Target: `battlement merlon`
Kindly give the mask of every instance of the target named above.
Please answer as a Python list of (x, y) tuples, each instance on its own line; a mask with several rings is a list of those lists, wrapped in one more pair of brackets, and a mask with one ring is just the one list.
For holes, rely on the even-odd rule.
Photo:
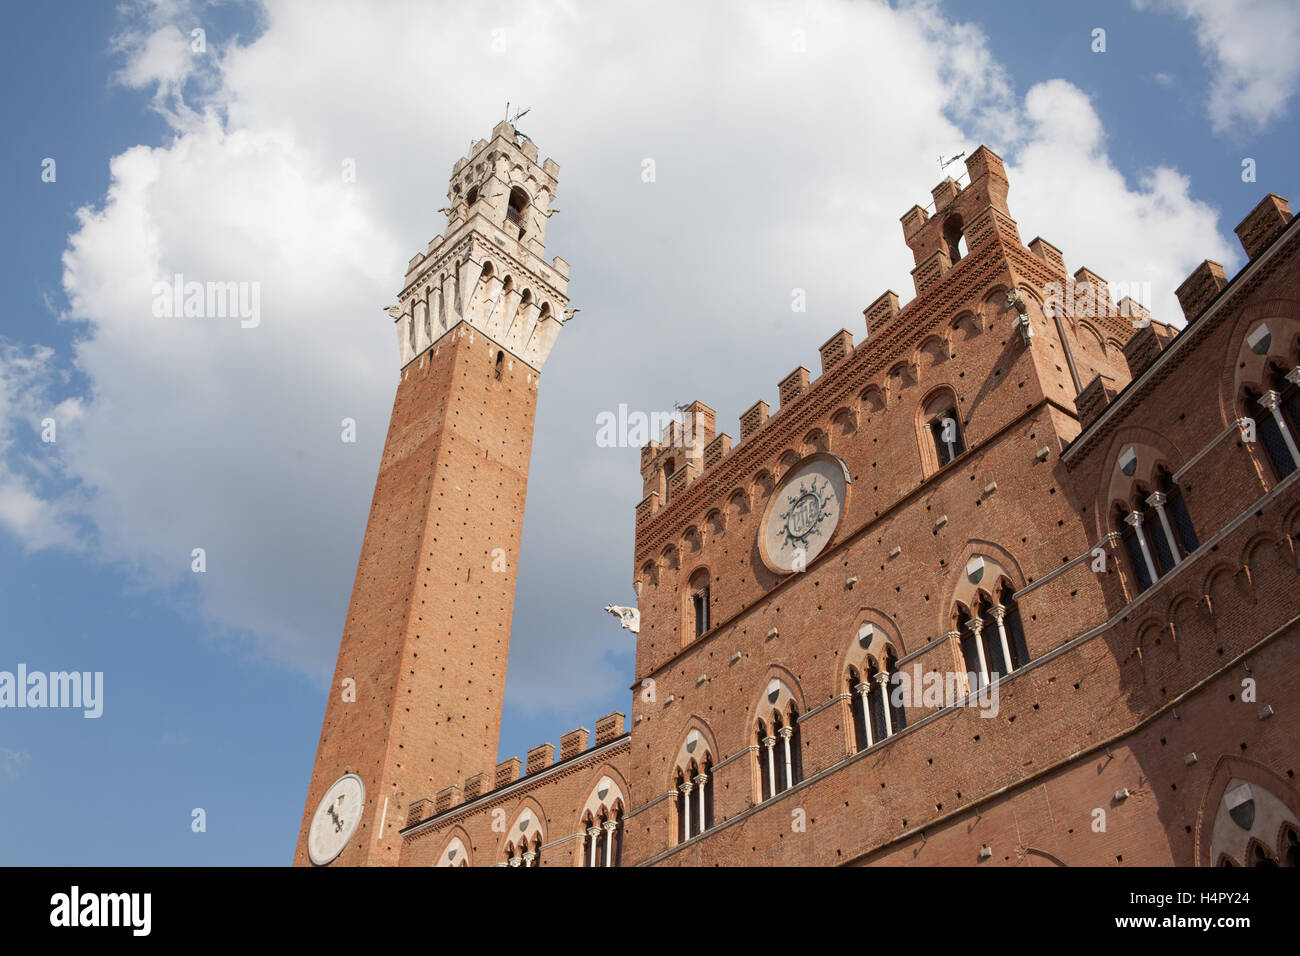
[(951, 178), (945, 178), (932, 191), (934, 213), (915, 205), (901, 217), (905, 241), (912, 250), (917, 268), (914, 272), (918, 292), (968, 253), (960, 249), (961, 240), (965, 237), (971, 253), (994, 237), (1019, 244), (1019, 236), (1007, 204), (1009, 187), (1003, 160), (985, 146), (980, 146), (966, 160), (968, 183), (963, 187)]
[(702, 472), (706, 449), (713, 443), (716, 436), (716, 411), (697, 399), (681, 409), (682, 421), (672, 420), (664, 427), (658, 439), (649, 441), (641, 447), (640, 468), (643, 480), (643, 497), (657, 492), (665, 500), (670, 494), (670, 483), (676, 475), (677, 486), (683, 487)]
[(616, 711), (597, 719), (594, 742), (586, 728), (580, 727), (563, 735), (558, 755), (553, 745), (548, 742), (530, 749), (523, 760), (516, 755), (499, 762), (492, 773), (480, 772), (465, 780), (463, 787), (455, 784), (439, 789), (432, 798), (422, 797), (414, 799), (409, 806), (406, 827), (429, 820), (475, 801), (493, 798), (498, 792), (563, 764), (593, 753), (623, 737), (626, 717), (622, 712)]

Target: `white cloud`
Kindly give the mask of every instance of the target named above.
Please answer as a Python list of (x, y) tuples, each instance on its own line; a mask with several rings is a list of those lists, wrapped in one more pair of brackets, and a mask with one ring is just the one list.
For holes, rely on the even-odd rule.
[[(817, 346), (843, 325), (861, 335), (861, 308), (890, 286), (909, 296), (912, 261), (897, 218), (940, 179), (936, 158), (979, 145), (1015, 152), (1011, 204), (1026, 239), (1038, 228), (1072, 260), (1115, 280), (1131, 269), (1163, 277), (1185, 272), (1220, 245), (1213, 213), (1193, 201), (1177, 172), (1160, 169), (1132, 189), (1108, 161), (1100, 122), (1084, 94), (1063, 81), (1034, 87), (1022, 110), (977, 27), (949, 22), (933, 3), (894, 10), (880, 3), (767, 6), (730, 4), (455, 5), (432, 17), (423, 3), (276, 2), (259, 37), (213, 59), (216, 81), (193, 103), (178, 102), (184, 71), (148, 44), (132, 47), (126, 75), (165, 91), (177, 136), (167, 147), (136, 147), (114, 158), (108, 196), (82, 214), (64, 259), (69, 318), (87, 324), (72, 361), (91, 383), (60, 459), (99, 552), (159, 586), (192, 585), (216, 629), (249, 635), (260, 652), (316, 674), (328, 672), (337, 646), (397, 374), (396, 335), (380, 308), (393, 300), (408, 258), (441, 229), (447, 174), (472, 139), (487, 135), (509, 101), (534, 107), (521, 125), (563, 168), (547, 252), (570, 259), (578, 317), (562, 334), (543, 376), (510, 668), (509, 698), (528, 711), (546, 707), (581, 716), (627, 676), (612, 658), (633, 645), (602, 605), (632, 603), (632, 510), (641, 493), (636, 450), (595, 447), (595, 413), (622, 403), (648, 411), (699, 398), (717, 407), (721, 429), (800, 362), (814, 366)], [(263, 323), (241, 330), (235, 320), (155, 319), (149, 309), (153, 282), (178, 271), (190, 279), (261, 282)], [(359, 421), (359, 444), (339, 442), (340, 418)], [(207, 549), (207, 574), (189, 573), (191, 548)], [(809, 312), (791, 314), (791, 288), (808, 290)], [(640, 181), (644, 157), (657, 160), (657, 182)], [(356, 160), (357, 183), (342, 183), (343, 160)], [(48, 491), (44, 505), (61, 508), (65, 493)], [(149, 16), (147, 37), (165, 28)]]
[(1028, 135), (1007, 172), (1012, 184), (1012, 213), (1017, 215), (1023, 241), (1041, 235), (1062, 250), (1071, 273), (1084, 265), (1113, 284), (1123, 283), (1130, 288), (1151, 287), (1150, 301), (1143, 302), (1158, 320), (1182, 325), (1184, 320), (1174, 292), (1201, 259), (1211, 258), (1225, 265), (1231, 275), (1241, 257), (1219, 234), (1217, 211), (1192, 197), (1188, 177), (1165, 165), (1146, 171), (1133, 189), (1108, 158), (1102, 122), (1084, 93), (1066, 81), (1056, 80), (1034, 85), (1024, 99)]
[(1256, 133), (1286, 115), (1289, 102), (1300, 82), (1300, 62), (1295, 55), (1300, 43), (1300, 7), (1292, 0), (1133, 0), (1138, 9), (1156, 8), (1176, 13), (1193, 22), (1199, 46), (1212, 73), (1207, 109), (1215, 132), (1223, 135), (1239, 128)]

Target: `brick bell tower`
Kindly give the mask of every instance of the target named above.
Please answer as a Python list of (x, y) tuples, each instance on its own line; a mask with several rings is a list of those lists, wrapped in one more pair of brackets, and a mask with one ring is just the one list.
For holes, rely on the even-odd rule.
[(399, 303), (387, 309), (397, 324), (401, 371), (294, 858), (295, 865), (374, 865), (397, 864), (409, 803), (495, 767), (539, 375), (568, 313), (568, 263), (543, 259), (546, 230), (560, 167), (550, 158), (539, 164), (537, 146), (505, 120), (454, 165), (448, 193), (448, 229), (410, 260)]

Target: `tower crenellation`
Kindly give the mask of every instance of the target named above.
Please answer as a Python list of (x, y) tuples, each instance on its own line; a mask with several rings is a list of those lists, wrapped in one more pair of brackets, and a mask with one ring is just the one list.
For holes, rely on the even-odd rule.
[(505, 120), (494, 129), (490, 139), (476, 141), (469, 153), (454, 164), (447, 194), (446, 230), (410, 260), (398, 305), (389, 309), (397, 326), (402, 366), (410, 363), (461, 322), (489, 339), (501, 352), (539, 374), (561, 328), (572, 314), (568, 309), (569, 264), (561, 258), (543, 259), (548, 219), (558, 211), (552, 205), (558, 186), (559, 164), (549, 158), (539, 164), (536, 145)]

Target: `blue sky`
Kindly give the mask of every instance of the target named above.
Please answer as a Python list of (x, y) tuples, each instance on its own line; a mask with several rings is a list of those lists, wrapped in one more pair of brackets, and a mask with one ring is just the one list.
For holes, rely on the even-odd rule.
[[(406, 259), (444, 226), (438, 209), (453, 161), (500, 118), (506, 99), (534, 107), (521, 125), (562, 168), (547, 250), (571, 261), (578, 318), (562, 334), (543, 376), (501, 749), (504, 758), (628, 705), (634, 644), (601, 607), (631, 603), (633, 507), (641, 494), (635, 449), (597, 449), (594, 415), (619, 405), (656, 410), (698, 398), (716, 407), (722, 430), (799, 362), (815, 368), (815, 348), (843, 325), (861, 339), (861, 309), (887, 287), (912, 297), (898, 217), (941, 178), (935, 158), (989, 143), (1011, 167), (1011, 207), (1026, 240), (1040, 234), (1108, 279), (1150, 282), (1156, 319), (1179, 321), (1171, 290), (1205, 256), (1240, 266), (1233, 228), (1268, 190), (1294, 197), (1297, 12), (1284, 2), (1162, 3), (869, 5), (824, 3), (647, 8), (381, 5), (362, 21), (344, 4), (62, 3), (11, 9), (3, 36), (4, 291), (0, 317), (0, 669), (103, 671), (105, 712), (0, 709), (0, 812), (11, 821), (0, 864), (286, 864), (291, 857), (396, 378), (398, 350), (381, 307), (394, 300)], [(147, 312), (149, 277), (173, 272), (262, 282), (263, 327), (162, 325)], [(357, 444), (337, 440), (342, 416), (358, 419)], [(190, 573), (190, 547), (208, 548), (208, 572)], [(789, 313), (793, 287), (808, 289), (809, 313)], [(638, 177), (644, 157), (656, 158), (659, 179), (649, 187)], [(192, 26), (206, 30), (207, 55), (188, 50)], [(335, 170), (353, 158), (359, 182), (343, 187)], [(43, 417), (59, 423), (54, 446), (39, 440)], [(191, 832), (192, 809), (206, 811), (207, 832)], [(56, 159), (56, 182), (41, 182), (44, 158)], [(1256, 161), (1257, 182), (1241, 181), (1245, 157)], [(1106, 30), (1106, 52), (1091, 51), (1096, 27)], [(787, 41), (804, 30), (806, 54)]]

